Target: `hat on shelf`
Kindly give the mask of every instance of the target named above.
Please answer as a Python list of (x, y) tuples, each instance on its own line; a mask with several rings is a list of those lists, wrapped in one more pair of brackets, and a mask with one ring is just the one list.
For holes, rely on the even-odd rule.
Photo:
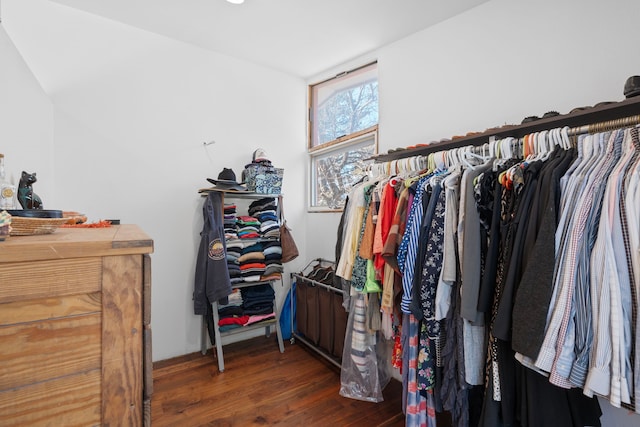
[(259, 148), (254, 151), (253, 156), (253, 162), (269, 161), (269, 160), (264, 149), (260, 148)]
[(634, 97), (635, 96), (640, 95), (640, 76), (631, 76), (626, 80), (624, 88), (624, 94), (626, 98)]
[(233, 170), (229, 168), (223, 168), (223, 170), (219, 173), (217, 181), (208, 177), (207, 179), (210, 183), (214, 184), (217, 189), (226, 190), (246, 191), (248, 190), (236, 181), (236, 176)]

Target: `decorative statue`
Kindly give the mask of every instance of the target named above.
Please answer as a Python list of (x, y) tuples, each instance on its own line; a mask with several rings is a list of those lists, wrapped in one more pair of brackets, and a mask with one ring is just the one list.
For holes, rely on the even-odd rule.
[(23, 209), (43, 209), (43, 205), (39, 196), (33, 192), (32, 184), (37, 183), (36, 173), (28, 173), (23, 171), (19, 182), (18, 193), (18, 200)]

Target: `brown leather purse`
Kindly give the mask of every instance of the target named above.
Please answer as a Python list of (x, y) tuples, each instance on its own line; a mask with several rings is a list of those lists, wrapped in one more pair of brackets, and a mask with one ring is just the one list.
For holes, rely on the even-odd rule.
[(293, 260), (299, 256), (299, 252), (290, 228), (287, 225), (285, 217), (284, 219), (283, 206), (283, 200), (282, 196), (279, 196), (278, 199), (280, 211), (280, 242), (282, 250), (282, 262), (285, 263), (289, 262)]

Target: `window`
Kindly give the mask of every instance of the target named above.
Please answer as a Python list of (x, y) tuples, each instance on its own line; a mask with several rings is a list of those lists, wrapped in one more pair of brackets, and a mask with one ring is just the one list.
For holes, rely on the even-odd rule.
[(342, 209), (350, 188), (366, 174), (366, 169), (371, 157), (377, 153), (378, 98), (377, 64), (373, 63), (349, 72), (342, 73), (334, 78), (310, 86), (309, 131), (309, 147), (311, 167), (311, 186), (310, 209), (316, 211)]
[(377, 132), (373, 131), (324, 150), (312, 153), (311, 162), (312, 202), (310, 207), (314, 210), (335, 210), (342, 209), (350, 188), (366, 175), (366, 168), (369, 163), (368, 159), (377, 152)]

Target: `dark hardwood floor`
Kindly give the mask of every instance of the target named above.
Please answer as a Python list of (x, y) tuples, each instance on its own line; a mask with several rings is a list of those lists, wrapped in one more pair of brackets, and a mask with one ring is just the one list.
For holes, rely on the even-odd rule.
[(156, 427), (165, 426), (249, 426), (254, 425), (309, 426), (404, 426), (405, 420), (401, 407), (401, 383), (392, 379), (383, 392), (384, 401), (379, 403), (361, 401), (339, 396), (340, 374), (339, 369), (300, 343), (291, 344), (285, 340), (285, 352), (280, 354), (274, 335), (270, 338), (260, 337), (224, 346), (225, 372), (218, 373), (217, 361), (209, 350), (206, 356), (196, 353), (165, 361), (155, 362), (153, 372), (152, 425)]

